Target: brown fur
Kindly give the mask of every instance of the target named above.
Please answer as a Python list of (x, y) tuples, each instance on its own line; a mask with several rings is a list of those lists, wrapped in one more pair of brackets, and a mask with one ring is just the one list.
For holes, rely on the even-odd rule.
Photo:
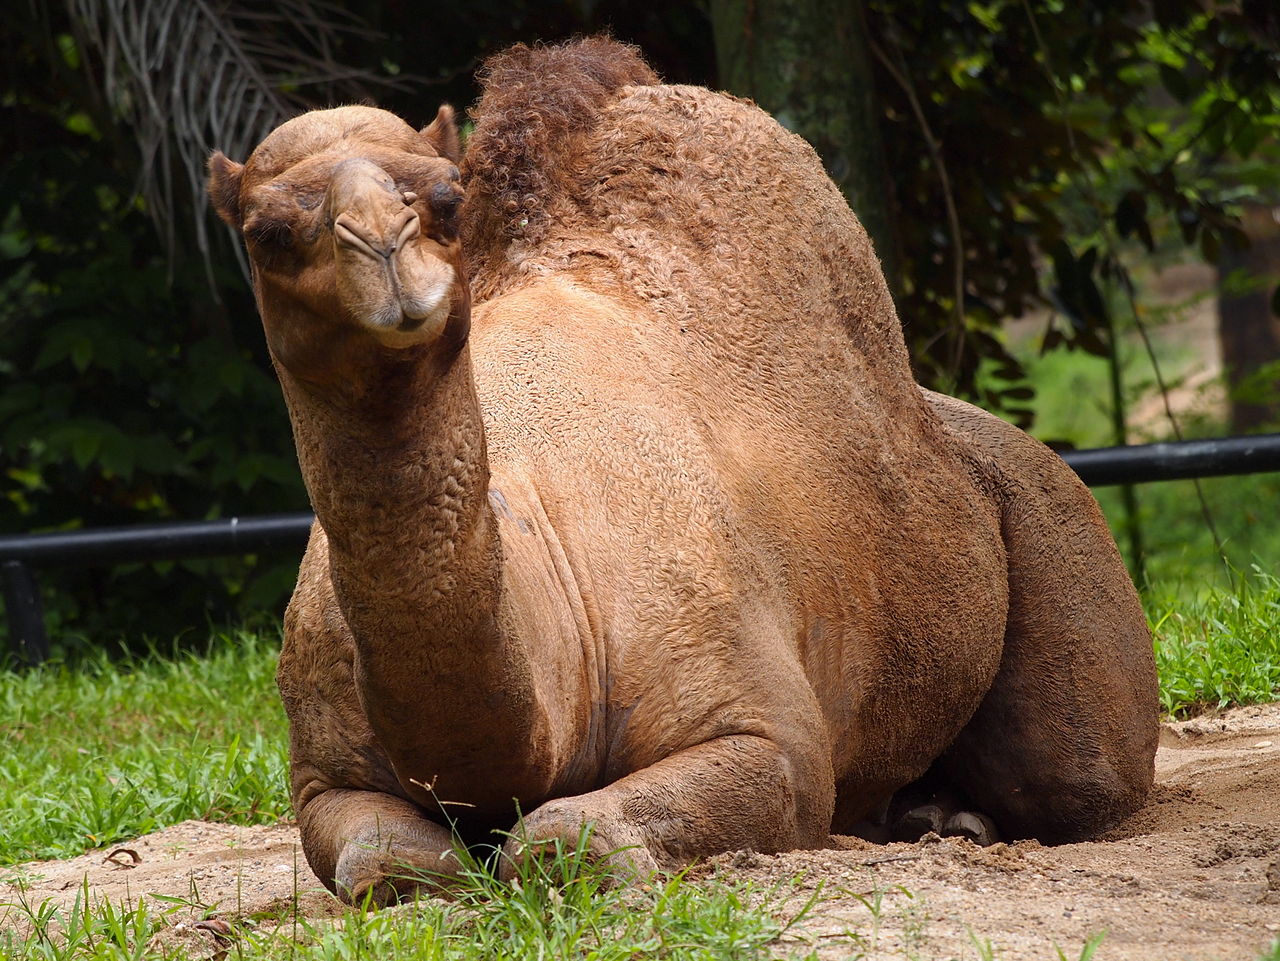
[[(349, 138), (341, 110), (272, 136), (236, 177), (264, 316), (318, 521), (289, 611), (278, 679), (291, 721), (293, 792), (308, 858), (319, 876), (348, 896), (394, 897), (396, 864), (447, 874), (448, 815), (467, 833), (510, 828), (518, 802), (531, 840), (575, 839), (584, 820), (594, 824), (593, 850), (644, 870), (743, 846), (765, 851), (822, 844), (829, 831), (847, 830), (932, 767), (1015, 833), (1057, 840), (1098, 831), (1141, 803), (1152, 781), (1157, 709), (1151, 648), (1142, 611), (1092, 499), (1061, 461), (1035, 442), (968, 404), (920, 392), (911, 380), (900, 327), (868, 238), (807, 145), (749, 104), (697, 88), (660, 86), (630, 50), (600, 39), (560, 48), (516, 51), (492, 64), (465, 163), (461, 228), (476, 302), (470, 330), (452, 318), (441, 339), (392, 348), (334, 292), (334, 275), (370, 264), (321, 235), (289, 260), (266, 257), (254, 247), (253, 219), (288, 197), (297, 169), (338, 179), (343, 157), (375, 157), (388, 169), (416, 170), (417, 141), (391, 118)], [(224, 216), (233, 211), (227, 164), (214, 159), (210, 190)], [(384, 203), (375, 176), (356, 192), (365, 211)], [(437, 252), (462, 268), (456, 248)], [(514, 839), (507, 858), (528, 856)]]
[(480, 75), (484, 94), (474, 113), (478, 123), (471, 137), (465, 166), (474, 232), (500, 236), (522, 236), (531, 243), (544, 235), (557, 204), (568, 199), (564, 178), (579, 136), (595, 124), (601, 109), (624, 85), (657, 83), (657, 77), (634, 49), (597, 36), (559, 47), (530, 47), (520, 44), (487, 60)]

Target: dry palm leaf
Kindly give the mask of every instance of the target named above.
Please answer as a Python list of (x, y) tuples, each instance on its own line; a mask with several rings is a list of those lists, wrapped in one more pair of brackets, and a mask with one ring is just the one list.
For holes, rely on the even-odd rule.
[(327, 102), (361, 99), (404, 82), (352, 67), (340, 58), (344, 41), (378, 37), (340, 8), (319, 0), (275, 0), (269, 5), (236, 0), (67, 0), (83, 48), (96, 56), (103, 93), (118, 122), (131, 128), (141, 159), (138, 189), (170, 252), (177, 250), (177, 213), (192, 201), (196, 244), (207, 257), (209, 237), (204, 187), (206, 158), (214, 146), (241, 160), (276, 125), (302, 110)]

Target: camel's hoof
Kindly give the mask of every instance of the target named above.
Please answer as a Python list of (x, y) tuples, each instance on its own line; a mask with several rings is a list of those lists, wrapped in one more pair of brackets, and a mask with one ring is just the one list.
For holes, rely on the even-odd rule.
[(980, 846), (990, 846), (999, 840), (998, 832), (993, 821), (985, 815), (970, 811), (960, 811), (951, 816), (946, 822), (943, 829), (940, 833), (944, 836), (956, 836), (965, 838)]
[[(577, 869), (574, 865), (584, 861), (606, 866), (600, 877), (603, 883), (626, 883), (643, 879), (657, 870), (658, 866), (635, 829), (621, 824), (606, 814), (589, 815), (576, 809), (566, 800), (549, 802), (525, 817), (504, 845), (499, 864), (499, 877), (505, 881), (512, 881), (531, 869), (537, 874), (559, 867)], [(534, 861), (543, 861), (541, 869), (533, 869)]]
[(910, 809), (898, 818), (893, 827), (893, 840), (916, 842), (927, 833), (942, 834), (947, 815), (939, 804), (927, 803)]

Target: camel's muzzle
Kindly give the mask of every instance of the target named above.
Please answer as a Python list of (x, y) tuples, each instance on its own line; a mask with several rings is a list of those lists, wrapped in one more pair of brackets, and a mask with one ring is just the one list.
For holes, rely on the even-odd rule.
[(417, 196), (400, 192), (391, 176), (371, 160), (356, 158), (344, 161), (335, 168), (326, 194), (326, 209), (332, 228), (339, 298), (353, 318), (388, 346), (401, 347), (433, 340), (443, 332), (450, 313), (457, 276), (453, 266), (427, 249), (420, 241), (422, 233), (421, 216), (411, 207)]

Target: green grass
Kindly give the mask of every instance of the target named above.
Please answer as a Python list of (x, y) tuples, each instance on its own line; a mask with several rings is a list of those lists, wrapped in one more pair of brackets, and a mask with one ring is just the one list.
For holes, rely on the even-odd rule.
[(1209, 708), (1276, 700), (1280, 695), (1280, 578), (1257, 569), (1251, 576), (1236, 574), (1236, 590), (1215, 589), (1191, 601), (1168, 597), (1147, 603), (1156, 643), (1162, 707), (1167, 713), (1182, 717)]
[[(1237, 579), (1233, 571), (1255, 567), (1280, 573), (1280, 528), (1275, 508), (1280, 502), (1280, 473), (1201, 479), (1199, 485), (1221, 541), (1222, 553), (1205, 518), (1193, 481), (1160, 482), (1135, 487), (1145, 568), (1146, 594), (1160, 597), (1171, 595), (1192, 602), (1212, 588), (1230, 590)], [(1100, 488), (1094, 492), (1130, 565), (1126, 521), (1118, 488)]]
[(30, 859), (66, 857), (194, 817), (242, 823), (270, 822), (286, 814), (286, 724), (272, 678), (279, 643), (267, 636), (240, 634), (213, 640), (206, 655), (151, 656), (115, 663), (103, 656), (89, 657), (72, 666), (54, 665), (26, 673), (0, 673), (0, 738), (7, 747), (0, 754), (0, 864)]

